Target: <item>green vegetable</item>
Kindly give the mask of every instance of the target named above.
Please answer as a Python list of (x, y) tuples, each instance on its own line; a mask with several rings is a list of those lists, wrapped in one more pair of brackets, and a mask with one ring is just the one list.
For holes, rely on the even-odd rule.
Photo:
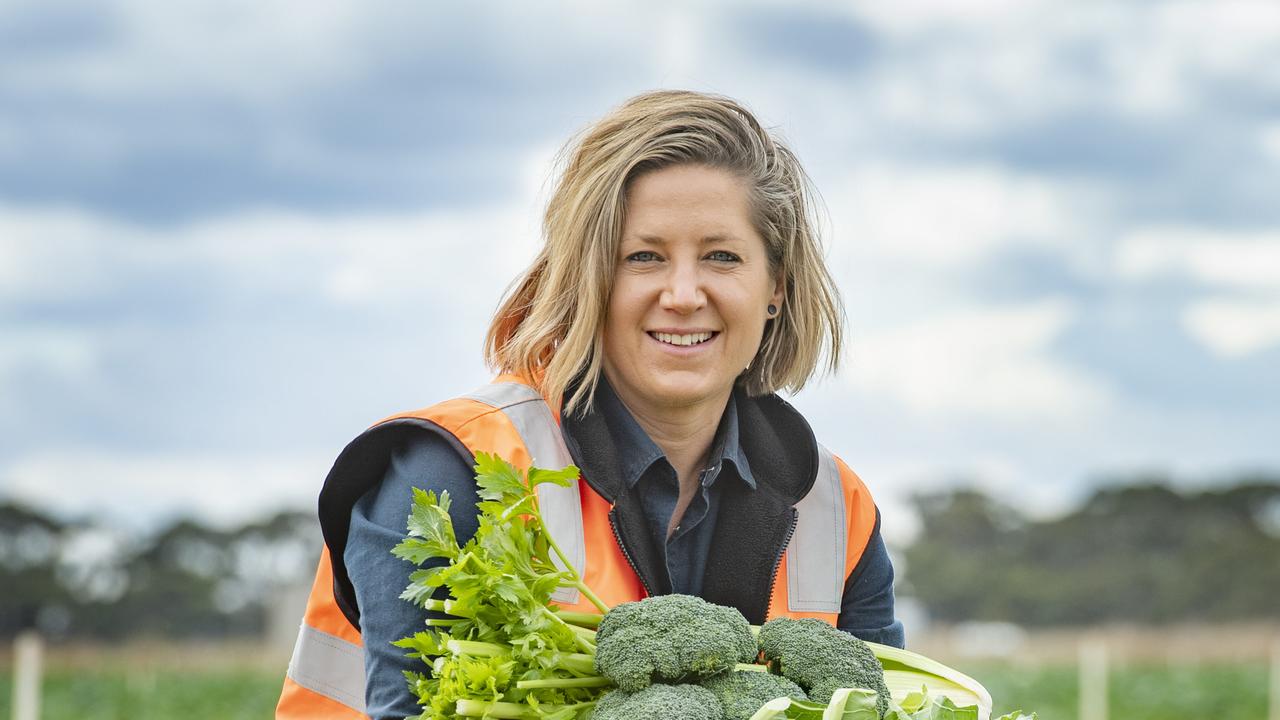
[(737, 670), (719, 674), (701, 682), (702, 686), (714, 693), (724, 709), (725, 720), (749, 720), (756, 711), (769, 700), (782, 697), (789, 697), (800, 700), (808, 700), (807, 696), (799, 686), (786, 678), (766, 672), (751, 672)]
[(904, 704), (910, 694), (923, 688), (932, 696), (949, 698), (960, 707), (977, 706), (982, 716), (990, 715), (993, 701), (985, 688), (972, 678), (928, 657), (899, 648), (873, 643), (867, 643), (885, 670), (885, 682), (892, 697), (901, 699)]
[[(395, 643), (430, 666), (431, 673), (405, 673), (424, 710), (418, 720), (481, 717), (520, 720), (586, 720), (593, 716), (602, 720), (686, 717), (720, 720), (723, 696), (731, 719), (870, 720), (982, 720), (990, 714), (990, 698), (979, 683), (941, 664), (908, 651), (862, 642), (818, 620), (777, 619), (753, 630), (739, 612), (689, 596), (662, 596), (608, 609), (582, 581), (543, 525), (534, 488), (547, 481), (566, 486), (579, 472), (571, 466), (557, 472), (531, 468), (525, 476), (495, 455), (476, 454), (479, 529), (471, 540), (459, 547), (449, 514), (450, 496), (415, 489), (408, 536), (392, 552), (418, 566), (401, 597), (435, 613), (423, 631)], [(605, 615), (561, 611), (550, 597), (561, 586), (575, 588)], [(771, 664), (816, 699), (770, 698), (771, 693), (793, 695), (793, 686), (751, 662), (758, 654), (752, 632), (759, 630), (759, 647)], [(707, 687), (665, 684), (703, 677)], [(747, 688), (777, 685), (748, 700)], [(699, 710), (674, 709), (696, 698)], [(1035, 720), (1016, 713), (998, 720)], [(901, 703), (890, 703), (890, 690)]]
[[(457, 542), (449, 512), (449, 496), (415, 489), (413, 510), (408, 520), (408, 536), (392, 553), (419, 566), (430, 559), (444, 564), (415, 570), (401, 597), (429, 610), (446, 610), (453, 618), (436, 619), (423, 631), (395, 643), (430, 665), (432, 673), (406, 673), (410, 686), (424, 708), (421, 718), (432, 720), (480, 714), (495, 717), (545, 717), (555, 720), (585, 719), (606, 689), (595, 676), (592, 631), (571, 624), (554, 612), (550, 595), (559, 587), (574, 587), (604, 612), (607, 608), (586, 586), (545, 529), (538, 507), (535, 487), (546, 482), (566, 485), (579, 474), (573, 466), (557, 471), (530, 469), (526, 476), (494, 455), (476, 454), (479, 527), (474, 537), (462, 547)], [(450, 600), (432, 598), (443, 588), (448, 590)], [(522, 681), (536, 686), (518, 687)]]
[[(958, 705), (949, 697), (941, 695), (931, 696), (928, 689), (923, 687), (919, 690), (910, 692), (898, 703), (894, 703), (889, 713), (885, 716), (885, 720), (982, 720), (989, 712), (984, 714), (977, 705)], [(999, 717), (997, 720), (1037, 720), (1035, 713), (1025, 715), (1018, 711)]]
[(721, 706), (714, 694), (702, 687), (688, 684), (676, 685), (655, 684), (633, 693), (617, 689), (604, 696), (598, 703), (591, 720), (722, 720), (723, 716)]
[(667, 683), (694, 682), (731, 669), (738, 663), (751, 663), (758, 656), (758, 648), (749, 624), (738, 610), (713, 604), (695, 596), (671, 594), (618, 605), (608, 612), (600, 623), (596, 639), (596, 670), (610, 679), (623, 691), (636, 692), (656, 682)]
[(780, 698), (772, 700), (761, 707), (749, 720), (865, 720), (876, 720), (881, 716), (877, 707), (877, 694), (873, 691), (863, 688), (855, 689), (844, 688), (835, 690), (830, 701), (824, 704), (790, 698)]
[(887, 713), (890, 694), (884, 680), (884, 671), (872, 650), (863, 641), (820, 620), (812, 618), (797, 619), (777, 618), (764, 624), (759, 631), (759, 644), (765, 658), (775, 670), (803, 688), (812, 700), (827, 703), (836, 690), (842, 688), (864, 688), (877, 693), (878, 717)]

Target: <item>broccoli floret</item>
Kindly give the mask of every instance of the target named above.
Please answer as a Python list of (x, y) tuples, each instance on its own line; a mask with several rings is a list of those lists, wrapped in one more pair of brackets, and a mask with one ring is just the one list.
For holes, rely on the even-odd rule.
[(617, 690), (611, 691), (599, 700), (591, 716), (591, 720), (723, 720), (721, 705), (715, 695), (708, 690), (696, 685), (671, 685), (655, 684), (633, 693)]
[(828, 702), (836, 688), (865, 688), (877, 692), (877, 707), (882, 717), (888, 710), (889, 691), (885, 683), (883, 669), (873, 652), (863, 641), (816, 618), (795, 619), (778, 618), (763, 624), (759, 634), (760, 648), (771, 665), (784, 676), (800, 685), (813, 701)]
[(635, 692), (657, 682), (674, 683), (699, 680), (730, 669), (739, 662), (753, 662), (758, 652), (749, 624), (738, 610), (713, 604), (694, 596), (676, 594), (655, 597), (616, 606), (603, 617), (596, 636), (595, 668), (624, 691)]
[(806, 701), (808, 697), (800, 687), (787, 678), (767, 672), (736, 670), (717, 675), (704, 681), (701, 685), (716, 695), (722, 706), (726, 720), (749, 720), (767, 701), (781, 697), (790, 697)]

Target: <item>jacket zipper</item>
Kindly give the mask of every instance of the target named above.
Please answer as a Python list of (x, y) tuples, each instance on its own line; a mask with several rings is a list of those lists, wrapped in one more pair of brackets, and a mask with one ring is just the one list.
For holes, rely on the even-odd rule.
[(793, 506), (791, 522), (783, 543), (778, 551), (774, 560), (773, 569), (766, 599), (766, 603), (764, 615), (766, 621), (768, 618), (768, 608), (772, 598), (774, 589), (776, 585), (782, 559), (798, 524), (798, 512)]
[(611, 509), (608, 516), (615, 541), (632, 570), (635, 575), (640, 581), (648, 597), (653, 597), (654, 595), (649, 585), (643, 576), (622, 539), (616, 520), (616, 510)]

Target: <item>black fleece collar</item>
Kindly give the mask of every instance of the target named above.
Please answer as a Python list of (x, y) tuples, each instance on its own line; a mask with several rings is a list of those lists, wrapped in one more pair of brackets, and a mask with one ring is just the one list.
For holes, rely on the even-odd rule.
[[(816, 440), (808, 423), (791, 405), (774, 394), (750, 398), (741, 388), (735, 388), (710, 457), (731, 461), (750, 489), (758, 488), (763, 473), (769, 492), (792, 506), (807, 494), (816, 476), (817, 466)], [(640, 473), (661, 455), (661, 451), (646, 437), (603, 377), (586, 414), (565, 415), (562, 420), (561, 431), (572, 457), (593, 489), (610, 502), (615, 502), (627, 493)], [(646, 443), (640, 446), (637, 432)]]

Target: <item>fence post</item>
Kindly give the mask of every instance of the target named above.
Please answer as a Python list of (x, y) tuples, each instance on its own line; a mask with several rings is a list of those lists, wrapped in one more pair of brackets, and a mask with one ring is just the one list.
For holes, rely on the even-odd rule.
[(1081, 642), (1079, 649), (1079, 720), (1107, 720), (1108, 710), (1107, 694), (1108, 670), (1107, 647), (1104, 640), (1088, 639)]
[(1280, 720), (1280, 637), (1275, 637), (1272, 642), (1270, 664), (1269, 712), (1268, 716), (1269, 720)]
[(42, 679), (42, 665), (43, 643), (40, 636), (36, 632), (28, 631), (19, 634), (15, 640), (15, 659), (12, 713), (13, 720), (38, 720), (40, 712), (40, 699)]

